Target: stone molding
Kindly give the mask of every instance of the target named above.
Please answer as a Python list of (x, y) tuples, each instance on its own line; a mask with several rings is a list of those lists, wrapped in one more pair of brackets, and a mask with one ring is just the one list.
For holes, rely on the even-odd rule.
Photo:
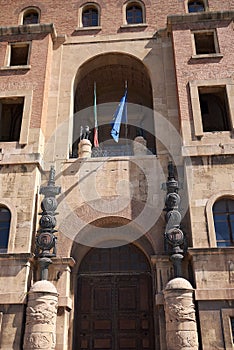
[(170, 30), (171, 26), (175, 24), (183, 24), (187, 23), (187, 24), (200, 22), (209, 21), (229, 21), (234, 19), (234, 11), (217, 11), (215, 12), (206, 11), (202, 12), (196, 13), (191, 13), (176, 15), (169, 15), (167, 18), (167, 23)]
[(51, 34), (52, 40), (55, 41), (57, 37), (57, 34), (53, 23), (49, 23), (51, 24), (40, 24), (28, 25), (8, 26), (4, 27), (0, 27), (0, 36), (23, 35), (36, 34)]

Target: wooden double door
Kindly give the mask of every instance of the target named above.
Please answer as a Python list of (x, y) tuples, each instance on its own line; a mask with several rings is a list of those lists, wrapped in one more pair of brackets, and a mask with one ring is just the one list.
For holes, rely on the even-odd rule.
[[(126, 271), (98, 272), (92, 273), (90, 271), (87, 273), (80, 273), (78, 277), (77, 294), (76, 317), (74, 328), (74, 343), (73, 350), (93, 349), (128, 350), (132, 349), (139, 350), (154, 350), (154, 344), (153, 308), (152, 295), (152, 285), (151, 276), (148, 271)], [(129, 269), (127, 265), (124, 269)]]

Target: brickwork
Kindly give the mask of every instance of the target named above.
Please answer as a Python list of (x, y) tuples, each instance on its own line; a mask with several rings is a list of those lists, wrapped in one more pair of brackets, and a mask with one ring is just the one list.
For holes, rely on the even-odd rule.
[[(68, 4), (60, 0), (52, 1), (47, 0), (42, 2), (38, 1), (34, 2), (21, 0), (17, 2), (17, 6), (13, 6), (12, 4), (5, 2), (1, 14), (0, 21), (0, 25), (3, 26), (13, 25), (14, 26), (19, 24), (19, 17), (22, 10), (33, 5), (38, 7), (41, 11), (41, 23), (54, 23), (59, 34), (76, 35), (84, 35), (84, 33), (76, 32), (78, 25), (79, 8), (86, 3), (83, 1), (70, 1)], [(165, 3), (158, 0), (145, 0), (146, 22), (148, 24), (148, 28), (142, 28), (143, 31), (148, 30), (157, 30), (165, 27), (167, 22), (167, 15), (174, 14), (181, 14), (186, 13), (186, 1), (179, 1), (175, 2), (170, 0)], [(123, 0), (115, 1), (109, 1), (101, 0), (97, 2), (101, 8), (101, 22), (102, 30), (97, 34), (115, 34), (121, 30), (121, 25), (123, 25), (123, 6), (125, 2)], [(216, 1), (210, 1), (209, 8), (210, 11), (216, 11), (220, 10), (220, 2)], [(232, 5), (227, 1), (224, 8), (221, 10), (230, 10)]]

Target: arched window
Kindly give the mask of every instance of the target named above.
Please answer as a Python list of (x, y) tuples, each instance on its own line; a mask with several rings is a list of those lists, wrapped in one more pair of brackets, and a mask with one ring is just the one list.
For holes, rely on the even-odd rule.
[(84, 27), (88, 27), (99, 26), (99, 12), (97, 7), (93, 5), (91, 5), (85, 7), (82, 12), (82, 26)]
[(205, 7), (203, 1), (189, 1), (188, 4), (188, 12), (190, 13), (201, 12), (205, 11)]
[(217, 246), (219, 247), (232, 246), (234, 243), (234, 200), (233, 200), (229, 198), (223, 198), (217, 201), (216, 201), (214, 205), (213, 206), (213, 214)]
[(143, 23), (143, 15), (142, 6), (138, 3), (130, 3), (126, 8), (126, 20), (127, 24), (136, 24)]
[(9, 236), (10, 227), (11, 215), (10, 211), (5, 207), (0, 207), (0, 253), (5, 253), (7, 252)]
[(35, 9), (28, 9), (24, 12), (23, 17), (23, 25), (35, 24), (39, 23), (39, 12)]

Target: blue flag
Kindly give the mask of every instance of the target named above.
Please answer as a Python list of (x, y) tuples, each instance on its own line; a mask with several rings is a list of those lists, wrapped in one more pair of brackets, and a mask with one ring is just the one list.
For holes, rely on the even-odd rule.
[(126, 89), (124, 96), (122, 97), (114, 116), (113, 120), (111, 124), (112, 126), (111, 135), (113, 138), (115, 142), (119, 142), (119, 138), (121, 122), (123, 122), (127, 123), (127, 105), (126, 101), (127, 97), (127, 91)]

